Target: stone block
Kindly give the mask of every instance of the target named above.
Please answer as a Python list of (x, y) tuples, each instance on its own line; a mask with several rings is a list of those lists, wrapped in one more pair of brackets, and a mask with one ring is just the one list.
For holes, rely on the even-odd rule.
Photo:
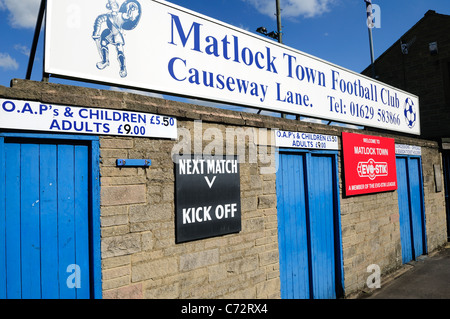
[(105, 281), (112, 279), (122, 277), (131, 275), (130, 274), (130, 269), (129, 265), (124, 266), (115, 268), (108, 269), (103, 271), (102, 276), (102, 280)]
[(129, 255), (127, 256), (121, 256), (103, 259), (102, 260), (102, 269), (109, 269), (123, 266), (128, 265), (130, 265), (131, 261), (131, 259)]
[(273, 296), (277, 296), (274, 298), (279, 298), (281, 297), (280, 292), (280, 281), (278, 278), (274, 278), (274, 279), (262, 282), (256, 285), (256, 298), (266, 299), (269, 298), (273, 298)]
[(144, 298), (149, 299), (175, 299), (179, 298), (179, 283), (174, 282), (176, 283), (168, 283), (158, 287), (150, 287), (146, 289), (144, 294)]
[(103, 296), (101, 296), (105, 299), (141, 299), (143, 298), (143, 294), (142, 283), (137, 283), (139, 284), (130, 285), (123, 287), (115, 289), (108, 290), (103, 292)]
[(102, 138), (100, 141), (100, 147), (103, 149), (132, 149), (134, 144), (132, 139), (128, 139), (110, 138)]
[(275, 194), (271, 194), (273, 195), (262, 195), (258, 197), (258, 209), (262, 209), (276, 207), (277, 199)]
[(126, 255), (134, 253), (141, 251), (141, 243), (140, 234), (125, 234), (127, 235), (103, 238), (101, 244), (101, 248), (102, 258), (106, 258), (118, 256)]
[(178, 266), (177, 257), (172, 257), (151, 261), (143, 261), (132, 265), (131, 270), (131, 278), (132, 282), (136, 282), (150, 279), (154, 279), (163, 278), (169, 275), (172, 275), (178, 272)]
[(193, 253), (180, 256), (180, 271), (187, 271), (198, 268), (215, 264), (219, 263), (219, 249), (213, 249), (209, 250)]
[(260, 261), (260, 265), (265, 266), (271, 264), (278, 263), (279, 261), (279, 254), (277, 250), (272, 251), (266, 252), (260, 254), (259, 257)]
[(123, 186), (112, 186), (102, 187), (101, 192), (101, 205), (107, 206), (131, 204), (146, 203), (146, 185), (125, 185)]

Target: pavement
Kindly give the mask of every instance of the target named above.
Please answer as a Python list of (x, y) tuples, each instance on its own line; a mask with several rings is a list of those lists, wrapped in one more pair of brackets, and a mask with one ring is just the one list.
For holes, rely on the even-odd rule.
[(391, 275), (385, 280), (382, 276), (381, 288), (373, 288), (360, 295), (358, 299), (450, 299), (450, 242), (443, 249), (429, 255), (424, 255), (420, 257), (415, 261), (410, 262), (406, 264), (398, 271)]

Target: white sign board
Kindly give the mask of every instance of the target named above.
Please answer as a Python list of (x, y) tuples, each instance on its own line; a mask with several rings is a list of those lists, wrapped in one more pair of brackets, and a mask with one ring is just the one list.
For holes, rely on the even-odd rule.
[(287, 131), (275, 130), (275, 143), (277, 147), (297, 148), (306, 149), (338, 150), (338, 140), (337, 136), (324, 135), (311, 133), (293, 132)]
[(46, 15), (45, 72), (52, 75), (93, 81), (166, 93), (313, 117), (420, 135), (419, 103), (418, 97), (273, 41), (162, 0), (48, 0)]
[(406, 155), (421, 156), (421, 148), (420, 146), (416, 146), (403, 144), (395, 144), (395, 153), (398, 155)]
[(86, 108), (45, 104), (38, 102), (0, 99), (0, 128), (27, 130), (46, 131), (56, 133), (68, 133), (123, 136), (169, 138), (174, 139), (178, 138), (177, 133), (177, 121), (175, 118), (152, 114), (117, 110)]

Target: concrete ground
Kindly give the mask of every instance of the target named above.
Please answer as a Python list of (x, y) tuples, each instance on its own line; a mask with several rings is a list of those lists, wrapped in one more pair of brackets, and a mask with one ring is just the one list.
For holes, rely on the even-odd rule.
[(442, 250), (429, 256), (425, 255), (418, 258), (418, 260), (407, 263), (400, 271), (395, 274), (391, 275), (387, 282), (381, 282), (381, 288), (377, 289), (373, 289), (369, 292), (364, 294), (358, 299), (450, 299), (450, 245), (448, 245)]

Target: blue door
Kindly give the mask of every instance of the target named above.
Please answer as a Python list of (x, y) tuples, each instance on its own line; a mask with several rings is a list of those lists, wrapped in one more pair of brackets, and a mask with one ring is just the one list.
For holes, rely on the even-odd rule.
[(396, 159), (398, 187), (398, 198), (400, 225), (400, 229), (402, 252), (402, 258), (404, 264), (424, 254), (426, 245), (425, 226), (423, 199), (423, 188), (421, 168), (421, 160), (417, 157), (402, 157), (398, 156)]
[(279, 241), (281, 296), (284, 299), (306, 299), (310, 298), (310, 292), (308, 238), (306, 210), (307, 210), (306, 201), (307, 196), (306, 191), (307, 187), (306, 182), (306, 154), (286, 153), (288, 154), (280, 154), (276, 181), (277, 185), (278, 243)]
[(89, 162), (90, 146), (82, 142), (74, 142), (0, 137), (0, 238), (0, 298), (90, 298), (92, 289), (91, 282), (91, 253), (89, 220), (90, 208), (90, 176)]
[(338, 194), (337, 164), (335, 154), (304, 152), (280, 152), (277, 176), (278, 230), (280, 261), (281, 292), (282, 298), (291, 299), (333, 299), (342, 292), (342, 267)]
[(339, 247), (335, 240), (335, 236), (337, 225), (335, 225), (337, 209), (335, 205), (336, 178), (333, 172), (333, 168), (334, 158), (330, 156), (319, 156), (312, 154), (310, 158), (310, 165), (308, 166), (309, 178), (308, 183), (309, 205), (310, 240), (311, 250), (312, 286), (314, 299), (336, 298), (336, 274), (335, 270), (336, 260), (335, 250)]

